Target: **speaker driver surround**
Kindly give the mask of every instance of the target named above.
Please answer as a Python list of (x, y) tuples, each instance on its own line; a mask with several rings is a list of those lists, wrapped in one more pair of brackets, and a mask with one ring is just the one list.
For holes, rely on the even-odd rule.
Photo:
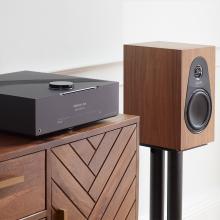
[(211, 99), (208, 93), (203, 89), (197, 89), (199, 90), (195, 90), (190, 99), (187, 107), (186, 118), (186, 122), (187, 126), (191, 132), (195, 133), (199, 133), (204, 130), (207, 126), (211, 117), (212, 110), (212, 106)]

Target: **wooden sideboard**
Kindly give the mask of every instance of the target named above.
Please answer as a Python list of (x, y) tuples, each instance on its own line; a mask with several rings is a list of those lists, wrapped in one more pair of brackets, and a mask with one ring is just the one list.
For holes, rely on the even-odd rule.
[(28, 220), (38, 220), (42, 219), (53, 220), (82, 220), (86, 219), (95, 220), (109, 220), (113, 219), (120, 220), (126, 219), (131, 220), (137, 220), (138, 210), (138, 156), (139, 134), (139, 118), (135, 116), (123, 115), (118, 116), (75, 129), (62, 132), (38, 138), (33, 138), (4, 133), (0, 133), (0, 220), (13, 220), (17, 219)]

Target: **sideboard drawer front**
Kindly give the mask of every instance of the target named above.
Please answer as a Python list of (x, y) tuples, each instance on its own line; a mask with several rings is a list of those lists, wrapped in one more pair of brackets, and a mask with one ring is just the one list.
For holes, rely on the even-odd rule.
[(55, 220), (67, 218), (69, 220), (83, 220), (87, 219), (92, 220), (108, 220), (112, 219), (119, 220), (131, 219), (133, 220), (137, 219), (136, 201), (138, 200), (137, 190), (138, 185), (137, 181), (138, 177), (138, 152), (137, 148), (138, 138), (138, 133), (137, 124), (128, 124), (130, 125), (106, 131), (94, 136), (74, 141), (68, 144), (52, 148), (50, 157), (52, 166), (52, 206), (53, 210), (52, 219)]
[(19, 219), (37, 212), (41, 211), (45, 209), (45, 151), (36, 153), (3, 162), (0, 163), (0, 212), (0, 220), (12, 220)]

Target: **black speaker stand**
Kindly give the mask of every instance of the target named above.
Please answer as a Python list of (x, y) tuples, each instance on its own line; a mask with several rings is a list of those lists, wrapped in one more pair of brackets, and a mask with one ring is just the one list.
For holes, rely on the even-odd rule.
[[(183, 164), (183, 151), (168, 151), (167, 182), (167, 220), (182, 220), (182, 186)], [(165, 150), (161, 149), (151, 146), (150, 161), (150, 220), (164, 220), (164, 197), (165, 161)]]

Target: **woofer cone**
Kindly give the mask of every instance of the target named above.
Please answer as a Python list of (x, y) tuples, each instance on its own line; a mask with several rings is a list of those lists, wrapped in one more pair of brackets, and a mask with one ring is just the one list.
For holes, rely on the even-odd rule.
[(191, 97), (188, 104), (186, 114), (186, 122), (187, 126), (191, 132), (196, 133), (198, 133), (204, 130), (207, 126), (211, 117), (212, 109), (212, 104), (210, 96), (204, 89), (199, 89), (194, 92)]

